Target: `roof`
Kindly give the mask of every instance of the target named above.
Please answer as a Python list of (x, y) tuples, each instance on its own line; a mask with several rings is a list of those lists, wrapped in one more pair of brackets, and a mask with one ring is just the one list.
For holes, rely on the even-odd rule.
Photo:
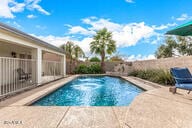
[(36, 43), (49, 48), (63, 54), (65, 53), (63, 49), (57, 47), (48, 43), (37, 38), (28, 34), (17, 29), (9, 26), (5, 24), (0, 22), (0, 29), (1, 29), (11, 32), (15, 34), (23, 37), (30, 40), (34, 41)]
[(179, 26), (178, 26), (175, 28), (167, 32), (166, 34), (173, 35), (188, 36), (192, 36), (192, 21), (191, 21), (189, 22), (188, 22)]

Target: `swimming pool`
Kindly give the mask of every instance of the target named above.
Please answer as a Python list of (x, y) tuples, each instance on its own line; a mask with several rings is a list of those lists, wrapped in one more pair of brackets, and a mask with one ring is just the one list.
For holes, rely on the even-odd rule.
[(143, 90), (129, 82), (117, 77), (103, 76), (82, 76), (77, 78), (66, 84), (60, 88), (44, 97), (32, 104), (34, 106), (126, 106), (130, 104), (135, 97), (139, 94), (143, 92)]

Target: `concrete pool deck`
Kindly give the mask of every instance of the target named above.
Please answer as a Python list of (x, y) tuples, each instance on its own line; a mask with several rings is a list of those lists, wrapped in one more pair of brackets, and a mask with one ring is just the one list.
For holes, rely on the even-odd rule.
[(163, 87), (146, 81), (140, 80), (136, 78), (130, 77), (122, 77), (149, 91), (145, 92), (136, 97), (134, 101), (127, 107), (65, 107), (53, 106), (49, 107), (41, 106), (24, 106), (27, 104), (42, 96), (42, 94), (46, 94), (59, 87), (61, 83), (66, 83), (77, 76), (72, 76), (40, 87), (39, 87), (10, 98), (4, 101), (0, 102), (0, 128), (66, 128), (192, 128), (192, 93), (188, 94), (187, 95), (187, 91), (182, 90), (178, 89), (178, 93), (174, 95), (168, 91), (168, 87)]

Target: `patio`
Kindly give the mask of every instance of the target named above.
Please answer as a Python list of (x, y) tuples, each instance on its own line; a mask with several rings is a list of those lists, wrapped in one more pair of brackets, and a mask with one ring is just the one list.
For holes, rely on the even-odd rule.
[(51, 106), (53, 107), (30, 106), (23, 106), (23, 105), (39, 95), (39, 96), (48, 91), (54, 90), (63, 84), (75, 78), (77, 76), (73, 76), (60, 80), (21, 94), (6, 101), (0, 103), (1, 108), (0, 111), (0, 127), (4, 128), (15, 127), (27, 127), (46, 128), (48, 127), (55, 128), (72, 127), (70, 128), (79, 127), (85, 128), (90, 127), (99, 127), (121, 128), (119, 127), (128, 128), (180, 128), (178, 127), (186, 128), (190, 128), (192, 125), (192, 94), (188, 94), (183, 90), (178, 90), (178, 93), (174, 95), (168, 91), (168, 87), (157, 86), (156, 84), (152, 86), (151, 83), (145, 83), (145, 81), (131, 77), (123, 77), (126, 79), (148, 90), (137, 97), (129, 106), (121, 107), (59, 107)]
[(36, 86), (62, 78), (65, 76), (65, 54), (63, 50), (58, 48), (23, 32), (14, 28), (8, 26), (4, 24), (0, 23), (0, 99), (9, 95), (11, 95)]
[[(30, 88), (30, 87), (42, 84), (62, 78), (64, 75), (63, 70), (63, 66), (62, 57), (55, 54), (44, 51), (42, 51), (41, 70), (39, 71), (42, 71), (41, 76), (39, 81), (37, 81), (37, 74), (39, 70), (37, 68), (37, 59), (35, 59), (33, 52), (32, 53), (33, 49), (31, 49), (16, 45), (7, 43), (3, 44), (5, 43), (0, 42), (0, 70), (1, 68), (0, 75), (0, 96), (2, 96), (10, 94), (13, 92), (18, 92), (22, 90), (23, 89)], [(15, 57), (11, 56), (9, 56), (13, 54), (13, 50), (11, 49), (15, 49), (14, 50)]]

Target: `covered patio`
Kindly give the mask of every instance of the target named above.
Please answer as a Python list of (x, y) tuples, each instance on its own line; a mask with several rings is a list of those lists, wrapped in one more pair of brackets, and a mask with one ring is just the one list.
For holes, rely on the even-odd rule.
[(0, 97), (1, 97), (17, 92), (21, 91), (25, 89), (39, 85), (58, 79), (65, 77), (65, 56), (64, 51), (43, 41), (29, 35), (4, 24), (0, 24)]

